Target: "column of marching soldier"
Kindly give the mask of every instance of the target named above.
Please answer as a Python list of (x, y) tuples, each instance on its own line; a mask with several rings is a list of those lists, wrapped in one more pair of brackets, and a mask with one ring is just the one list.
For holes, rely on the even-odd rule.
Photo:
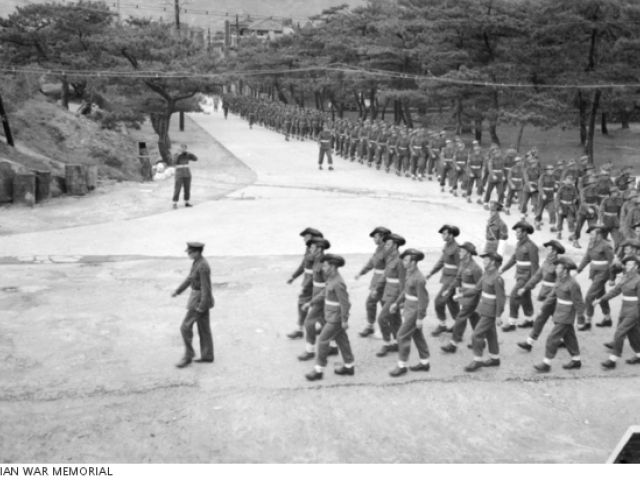
[(457, 197), (459, 193), (471, 204), (475, 186), (476, 202), (488, 210), (494, 191), (506, 214), (510, 216), (512, 206), (526, 219), (531, 208), (535, 229), (541, 230), (544, 211), (548, 212), (550, 230), (561, 241), (565, 219), (569, 232), (569, 239), (575, 248), (582, 248), (579, 242), (584, 227), (600, 223), (609, 229), (615, 248), (619, 247), (622, 238), (633, 235), (633, 224), (640, 222), (640, 198), (635, 177), (631, 175), (630, 168), (625, 167), (614, 173), (610, 163), (605, 163), (597, 173), (586, 157), (542, 165), (535, 147), (521, 157), (512, 147), (505, 150), (494, 144), (485, 152), (475, 140), (468, 148), (459, 136), (449, 139), (445, 131), (436, 132), (422, 128), (411, 129), (382, 122), (339, 119), (333, 122), (327, 113), (249, 97), (225, 96), (224, 102), (232, 111), (249, 120), (251, 125), (256, 122), (284, 134), (286, 138), (313, 139), (319, 142), (319, 168), (328, 156), (329, 169), (333, 170), (332, 152), (336, 151), (342, 158), (387, 171), (421, 181), (437, 179), (444, 194), (448, 180), (449, 193)]
[[(363, 338), (372, 335), (377, 321), (384, 342), (377, 356), (381, 358), (397, 351), (398, 361), (390, 376), (397, 377), (410, 371), (427, 373), (430, 369), (430, 352), (422, 329), (430, 297), (426, 288), (427, 280), (440, 272), (440, 288), (433, 301), (439, 324), (430, 334), (435, 337), (451, 332), (451, 340), (440, 347), (444, 354), (455, 354), (462, 340), (468, 322), (472, 330), (470, 347), (474, 359), (463, 369), (467, 372), (500, 365), (498, 333), (502, 315), (508, 304), (509, 318), (501, 332), (515, 331), (520, 308), (525, 317), (518, 327), (531, 329), (526, 339), (516, 344), (524, 351), (530, 352), (548, 320), (552, 319), (553, 327), (547, 336), (544, 357), (534, 368), (538, 372), (548, 372), (559, 348), (566, 348), (571, 358), (563, 369), (578, 369), (582, 366), (579, 343), (574, 325), (577, 319), (578, 331), (590, 331), (595, 307), (600, 306), (603, 316), (597, 327), (613, 327), (608, 301), (621, 294), (622, 300), (616, 327), (610, 342), (604, 343), (611, 355), (600, 364), (607, 370), (615, 368), (627, 338), (635, 355), (625, 361), (631, 365), (640, 365), (640, 240), (636, 237), (623, 240), (616, 253), (608, 240), (608, 229), (602, 224), (591, 225), (588, 230), (592, 237), (587, 251), (579, 265), (566, 255), (564, 246), (555, 239), (543, 243), (548, 255), (539, 263), (538, 248), (529, 237), (534, 231), (533, 226), (523, 220), (513, 226), (517, 239), (516, 251), (506, 263), (497, 251), (498, 241), (494, 240), (494, 232), (506, 239), (506, 227), (499, 216), (501, 205), (492, 201), (484, 253), (480, 254), (471, 242), (458, 243), (459, 227), (444, 224), (439, 230), (445, 244), (440, 258), (425, 277), (419, 268), (425, 253), (413, 248), (400, 249), (407, 243), (402, 236), (384, 227), (377, 227), (369, 234), (376, 246), (373, 255), (357, 275), (356, 280), (372, 270), (369, 296), (366, 300), (367, 324), (359, 334)], [(346, 284), (339, 271), (345, 264), (345, 258), (327, 252), (332, 246), (319, 230), (309, 227), (301, 232), (306, 248), (301, 264), (289, 279), (289, 284), (302, 275), (302, 286), (298, 299), (298, 328), (287, 336), (292, 339), (305, 338), (306, 349), (297, 359), (301, 361), (316, 359), (315, 368), (305, 376), (310, 381), (322, 379), (328, 355), (341, 353), (344, 363), (333, 371), (339, 375), (354, 375), (354, 358), (347, 332), (351, 307)], [(584, 297), (572, 271), (581, 272), (589, 266), (589, 289)], [(502, 274), (515, 266), (515, 281), (508, 299)], [(412, 342), (418, 351), (418, 362), (411, 366), (407, 365)], [(540, 305), (536, 317), (532, 301), (532, 292), (538, 284)], [(454, 322), (447, 325), (446, 309)], [(476, 255), (482, 258), (483, 268), (475, 261)], [(640, 234), (639, 223), (634, 226), (636, 234)], [(607, 281), (614, 287), (606, 292)], [(489, 357), (483, 360), (485, 346)]]

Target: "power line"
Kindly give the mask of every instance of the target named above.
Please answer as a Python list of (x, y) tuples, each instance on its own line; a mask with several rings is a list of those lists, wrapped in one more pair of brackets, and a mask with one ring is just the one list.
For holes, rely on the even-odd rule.
[(11, 73), (20, 73), (38, 75), (65, 75), (79, 77), (151, 79), (219, 79), (229, 75), (252, 76), (277, 75), (287, 75), (318, 72), (323, 73), (341, 73), (367, 75), (373, 77), (380, 77), (429, 81), (436, 83), (494, 88), (533, 89), (599, 89), (622, 88), (640, 88), (640, 83), (634, 83), (550, 84), (540, 84), (505, 82), (491, 82), (476, 80), (457, 79), (449, 77), (440, 77), (429, 75), (410, 74), (376, 69), (368, 69), (336, 63), (332, 64), (294, 68), (239, 70), (229, 70), (222, 72), (193, 72), (149, 70), (128, 70), (123, 71), (103, 70), (89, 70), (30, 68), (0, 65), (0, 72)]

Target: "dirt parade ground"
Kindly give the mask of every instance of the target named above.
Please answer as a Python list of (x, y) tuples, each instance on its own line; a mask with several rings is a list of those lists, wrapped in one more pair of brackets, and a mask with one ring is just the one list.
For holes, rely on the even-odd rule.
[[(542, 359), (548, 326), (530, 354), (515, 346), (529, 331), (499, 332), (502, 366), (473, 373), (463, 372), (473, 355), (464, 346), (451, 356), (439, 351), (450, 335), (434, 338), (427, 334), (438, 324), (430, 302), (425, 329), (432, 355), (430, 372), (411, 372), (398, 380), (388, 377), (397, 357), (376, 358), (381, 339), (357, 337), (364, 324), (369, 277), (353, 280), (375, 248), (368, 234), (378, 224), (404, 235), (408, 246), (426, 251), (423, 274), (436, 262), (443, 244), (437, 229), (446, 222), (461, 228), (460, 242), (469, 240), (482, 248), (487, 213), (481, 206), (442, 194), (435, 182), (416, 182), (335, 158), (335, 171), (317, 170), (317, 144), (285, 140), (281, 135), (230, 116), (191, 114), (186, 133), (172, 131), (173, 142), (186, 141), (200, 160), (192, 166), (194, 209), (171, 209), (172, 178), (151, 184), (127, 184), (106, 188), (85, 199), (61, 198), (39, 207), (2, 209), (0, 224), (0, 462), (172, 462), (314, 462), (375, 463), (604, 462), (629, 426), (640, 423), (637, 405), (640, 368), (620, 362), (616, 371), (604, 372), (599, 365), (608, 355), (602, 344), (612, 338), (612, 327), (579, 333), (584, 368), (565, 372), (560, 366), (569, 356), (561, 349), (550, 374), (536, 374), (532, 365)], [(334, 376), (331, 358), (323, 380), (312, 384), (304, 378), (314, 363), (297, 361), (305, 343), (285, 337), (295, 326), (298, 283), (285, 284), (305, 250), (298, 233), (308, 225), (320, 229), (331, 242), (331, 252), (345, 256), (347, 263), (342, 270), (352, 302), (349, 333), (356, 360), (354, 377)], [(174, 366), (183, 354), (179, 329), (188, 296), (170, 297), (189, 271), (190, 263), (184, 252), (186, 241), (202, 241), (211, 266), (215, 307), (211, 312), (216, 363), (195, 364), (180, 370)], [(531, 237), (539, 245), (551, 238), (547, 226)], [(432, 302), (439, 286), (437, 274), (426, 283)], [(503, 276), (509, 290), (515, 277), (513, 269)], [(511, 253), (516, 240), (512, 231), (504, 252)], [(569, 252), (578, 262), (582, 253), (566, 244)], [(588, 272), (578, 277), (585, 293)], [(619, 298), (611, 302), (614, 316), (620, 306)], [(519, 218), (513, 215), (505, 218), (510, 227)]]

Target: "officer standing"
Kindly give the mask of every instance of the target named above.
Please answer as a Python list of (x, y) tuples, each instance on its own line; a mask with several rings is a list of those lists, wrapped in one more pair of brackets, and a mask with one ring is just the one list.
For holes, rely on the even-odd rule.
[(325, 125), (320, 133), (318, 137), (319, 149), (319, 157), (318, 161), (319, 169), (322, 170), (322, 166), (325, 154), (328, 160), (329, 170), (333, 170), (333, 165), (331, 151), (332, 150), (333, 134), (329, 130), (327, 126)]
[(418, 351), (419, 363), (409, 368), (413, 371), (430, 371), (428, 344), (422, 331), (422, 327), (429, 300), (426, 284), (423, 274), (419, 271), (417, 263), (424, 259), (424, 253), (412, 248), (404, 250), (400, 256), (406, 270), (406, 276), (404, 294), (397, 302), (391, 305), (391, 311), (397, 311), (403, 307), (403, 321), (397, 335), (399, 351), (398, 363), (395, 369), (390, 372), (390, 376), (397, 377), (407, 373), (407, 363), (409, 356), (412, 339)]
[(174, 159), (175, 171), (174, 191), (173, 200), (173, 208), (178, 209), (177, 203), (179, 200), (181, 190), (184, 186), (184, 194), (185, 207), (193, 207), (189, 202), (190, 198), (191, 184), (192, 176), (188, 165), (190, 161), (197, 161), (198, 159), (196, 155), (187, 151), (187, 144), (180, 144), (180, 150), (176, 155)]
[(345, 259), (339, 255), (325, 254), (322, 258), (324, 274), (327, 280), (325, 289), (312, 299), (311, 304), (323, 301), (325, 322), (318, 340), (318, 357), (314, 370), (306, 375), (307, 380), (312, 381), (323, 379), (323, 370), (326, 366), (330, 348), (330, 341), (335, 340), (343, 360), (343, 365), (333, 371), (338, 375), (354, 375), (354, 359), (347, 333), (350, 304), (346, 284), (337, 269), (345, 265)]
[(355, 278), (357, 280), (368, 272), (373, 270), (373, 275), (370, 284), (370, 290), (365, 305), (367, 316), (367, 325), (359, 335), (364, 338), (374, 333), (374, 325), (376, 320), (377, 308), (377, 304), (381, 302), (385, 284), (380, 278), (384, 276), (385, 266), (385, 260), (384, 237), (392, 232), (385, 227), (376, 227), (369, 235), (373, 240), (376, 246), (376, 249), (373, 255), (364, 267), (360, 271)]
[(551, 368), (551, 361), (555, 356), (561, 344), (565, 345), (571, 357), (571, 361), (563, 365), (563, 369), (581, 369), (580, 351), (578, 341), (574, 327), (574, 323), (577, 315), (579, 323), (583, 317), (585, 306), (580, 287), (576, 280), (570, 275), (570, 271), (576, 268), (575, 263), (568, 257), (562, 256), (555, 260), (557, 280), (550, 297), (555, 300), (555, 307), (552, 319), (555, 325), (548, 337), (546, 343), (545, 356), (542, 363), (534, 365), (535, 370), (541, 373), (549, 372)]
[(190, 274), (178, 288), (173, 292), (172, 297), (176, 297), (189, 287), (191, 287), (191, 292), (187, 304), (187, 313), (180, 328), (185, 347), (185, 354), (176, 366), (178, 368), (183, 368), (189, 365), (195, 355), (192, 345), (193, 333), (193, 323), (197, 324), (200, 346), (201, 357), (195, 361), (199, 363), (210, 363), (214, 361), (214, 351), (210, 325), (209, 311), (214, 305), (214, 299), (212, 293), (209, 264), (202, 255), (204, 244), (199, 242), (188, 242), (186, 252), (193, 261)]

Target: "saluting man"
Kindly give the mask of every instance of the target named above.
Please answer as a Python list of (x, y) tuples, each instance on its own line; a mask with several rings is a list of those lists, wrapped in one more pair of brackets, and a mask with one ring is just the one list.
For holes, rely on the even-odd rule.
[(214, 361), (214, 351), (210, 325), (209, 311), (214, 305), (214, 299), (212, 293), (209, 264), (202, 255), (204, 244), (199, 242), (188, 242), (186, 252), (193, 261), (190, 274), (178, 288), (173, 292), (172, 297), (176, 297), (190, 286), (191, 290), (187, 305), (187, 313), (180, 328), (185, 347), (185, 354), (176, 367), (183, 368), (190, 364), (195, 355), (192, 345), (193, 333), (193, 323), (197, 324), (200, 346), (201, 357), (195, 361), (199, 363), (210, 363)]
[(501, 329), (505, 332), (516, 330), (516, 323), (518, 316), (518, 311), (521, 305), (525, 318), (524, 324), (519, 325), (523, 328), (527, 328), (533, 325), (531, 318), (534, 313), (530, 290), (525, 290), (520, 296), (519, 291), (539, 268), (539, 258), (537, 246), (530, 240), (529, 235), (533, 234), (534, 228), (530, 224), (523, 220), (515, 224), (512, 229), (516, 231), (516, 237), (518, 241), (515, 252), (510, 259), (501, 269), (502, 274), (516, 264), (516, 283), (511, 292), (509, 306), (510, 313), (509, 318), (509, 323)]
[(460, 232), (458, 227), (451, 225), (443, 225), (438, 232), (442, 235), (445, 245), (440, 258), (425, 279), (428, 280), (439, 271), (442, 270), (441, 280), (440, 278), (441, 288), (435, 299), (435, 309), (439, 324), (432, 332), (432, 336), (439, 336), (442, 332), (447, 332), (445, 307), (448, 307), (450, 314), (454, 320), (459, 312), (459, 305), (453, 300), (454, 290), (450, 286), (454, 283), (458, 269), (460, 260), (459, 251), (459, 246), (454, 239), (459, 236)]
[(478, 305), (479, 297), (476, 293), (475, 289), (482, 276), (482, 270), (473, 258), (477, 253), (475, 246), (470, 242), (465, 242), (460, 247), (460, 262), (456, 276), (455, 283), (451, 288), (457, 288), (457, 293), (453, 298), (459, 302), (460, 310), (455, 320), (452, 338), (449, 344), (441, 347), (441, 350), (446, 353), (453, 353), (457, 350), (457, 346), (462, 340), (468, 319), (474, 329), (479, 319), (476, 309)]
[(602, 367), (608, 370), (615, 368), (617, 360), (621, 357), (625, 338), (629, 339), (630, 346), (636, 355), (627, 360), (627, 364), (640, 364), (640, 310), (639, 306), (640, 288), (640, 275), (638, 271), (640, 260), (636, 255), (630, 255), (622, 260), (626, 271), (625, 275), (617, 285), (600, 299), (596, 300), (595, 304), (609, 300), (621, 294), (622, 300), (619, 316), (619, 321), (614, 335), (613, 342), (604, 344), (611, 350), (611, 354), (607, 360), (601, 363)]
[(384, 237), (392, 232), (389, 229), (381, 226), (374, 229), (369, 235), (373, 240), (376, 246), (376, 250), (371, 258), (355, 277), (356, 280), (373, 269), (373, 274), (370, 284), (370, 291), (365, 304), (367, 315), (367, 325), (361, 333), (360, 331), (360, 336), (364, 338), (374, 333), (374, 325), (376, 320), (377, 304), (382, 301), (385, 283), (380, 281), (384, 275), (385, 265), (385, 260)]
[(322, 258), (324, 273), (327, 279), (325, 290), (312, 299), (312, 304), (323, 301), (325, 322), (318, 340), (318, 357), (314, 370), (305, 376), (310, 381), (323, 379), (323, 371), (327, 364), (331, 341), (335, 340), (343, 360), (343, 365), (335, 369), (334, 373), (338, 375), (354, 375), (354, 358), (347, 333), (350, 308), (350, 303), (346, 285), (338, 269), (346, 264), (343, 257), (326, 253)]
[(184, 195), (185, 207), (193, 207), (189, 202), (190, 198), (192, 176), (189, 166), (189, 161), (197, 161), (198, 159), (196, 155), (187, 151), (187, 144), (180, 144), (180, 151), (176, 154), (174, 159), (175, 169), (174, 194), (173, 197), (173, 208), (178, 209), (177, 203), (179, 200), (181, 190), (184, 186)]
[(302, 237), (305, 244), (305, 252), (302, 260), (299, 266), (287, 281), (287, 284), (292, 284), (300, 275), (304, 274), (300, 293), (298, 297), (298, 328), (287, 335), (289, 339), (304, 338), (303, 327), (307, 312), (301, 307), (310, 300), (312, 296), (312, 279), (314, 258), (310, 251), (310, 247), (306, 245), (313, 237), (322, 238), (323, 234), (318, 230), (312, 227), (308, 227), (298, 234)]
[[(584, 322), (579, 322), (578, 330), (583, 331), (591, 329), (591, 324), (594, 311), (594, 302), (597, 298), (601, 298), (605, 295), (606, 289), (606, 284), (610, 277), (610, 268), (614, 259), (614, 254), (613, 249), (606, 239), (607, 231), (605, 227), (601, 224), (597, 224), (589, 227), (587, 233), (593, 233), (593, 237), (583, 258), (577, 270), (578, 275), (582, 272), (587, 265), (590, 265), (590, 271), (589, 276), (591, 284), (585, 296), (586, 308), (586, 318)], [(612, 326), (609, 302), (603, 299), (599, 303), (604, 316), (602, 321), (595, 325), (599, 327), (608, 327)]]
[[(463, 296), (471, 297), (480, 293), (480, 299), (477, 311), (480, 319), (474, 330), (472, 337), (472, 342), (474, 357), (473, 361), (465, 367), (465, 371), (473, 372), (482, 367), (494, 367), (500, 365), (499, 350), (496, 325), (496, 319), (502, 315), (506, 301), (504, 282), (500, 275), (499, 268), (502, 262), (502, 256), (496, 253), (490, 252), (479, 255), (483, 259), (485, 270), (483, 275), (473, 290), (469, 289), (463, 293)], [(483, 362), (482, 358), (485, 343), (488, 343), (489, 359)]]
[(390, 372), (390, 376), (397, 377), (407, 373), (407, 362), (409, 357), (412, 339), (418, 351), (419, 361), (416, 365), (409, 367), (412, 371), (430, 371), (428, 344), (422, 331), (423, 322), (426, 316), (426, 312), (429, 300), (425, 278), (418, 268), (417, 263), (424, 259), (424, 253), (415, 249), (410, 248), (403, 251), (400, 257), (406, 270), (406, 276), (404, 294), (397, 302), (391, 305), (391, 311), (397, 311), (404, 306), (402, 317), (403, 322), (398, 332), (399, 359), (396, 368)]
[(551, 371), (551, 361), (555, 356), (561, 344), (565, 345), (571, 357), (571, 361), (563, 365), (563, 369), (581, 369), (580, 351), (578, 341), (574, 327), (574, 323), (577, 315), (579, 321), (583, 317), (585, 306), (579, 284), (570, 274), (571, 270), (576, 269), (576, 264), (568, 257), (562, 256), (555, 259), (556, 267), (557, 281), (550, 296), (556, 301), (553, 317), (554, 327), (547, 339), (545, 355), (542, 363), (534, 365), (535, 370), (541, 373), (545, 373)]

